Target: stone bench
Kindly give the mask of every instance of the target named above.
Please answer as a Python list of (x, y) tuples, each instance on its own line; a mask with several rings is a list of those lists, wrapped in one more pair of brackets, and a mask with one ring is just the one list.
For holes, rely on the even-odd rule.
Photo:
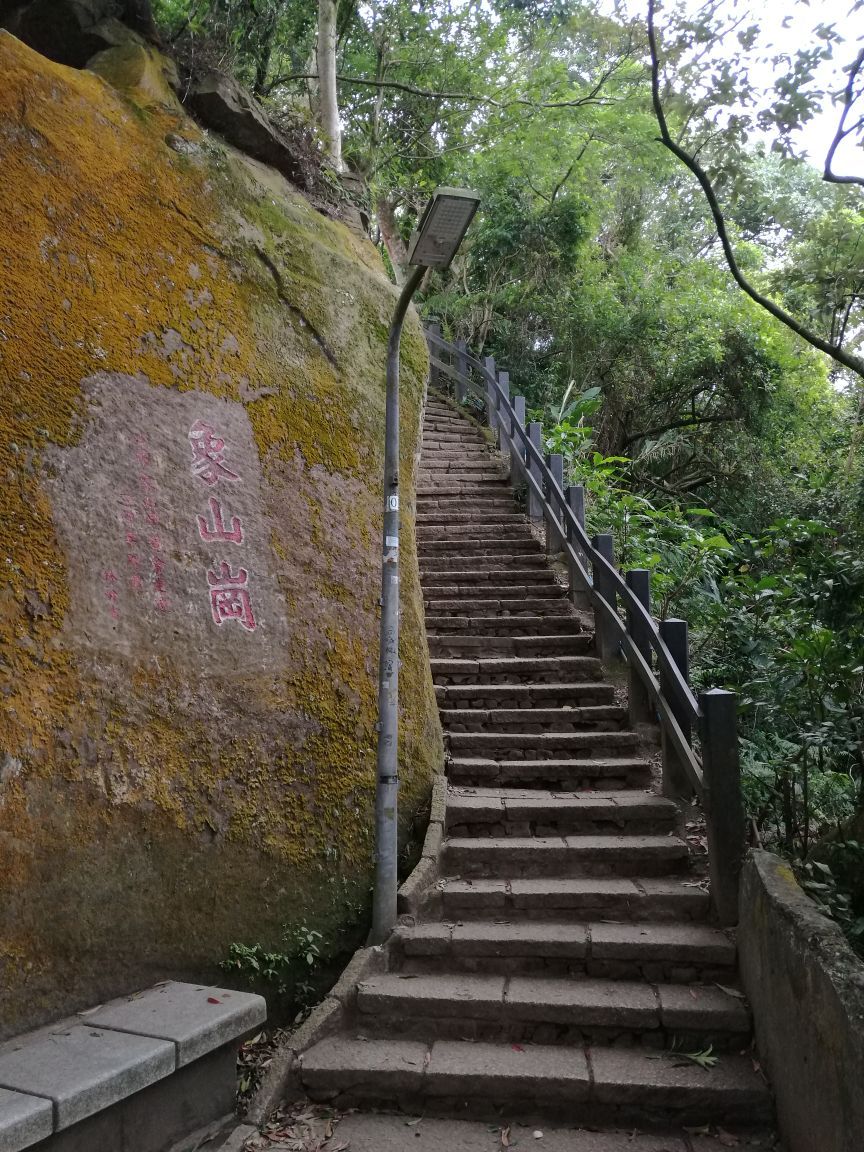
[(232, 1114), (236, 1084), (236, 1051), (241, 1039), (266, 1021), (266, 1005), (262, 997), (236, 991), (168, 981), (0, 1044), (0, 1152), (159, 1152), (182, 1147), (182, 1138)]

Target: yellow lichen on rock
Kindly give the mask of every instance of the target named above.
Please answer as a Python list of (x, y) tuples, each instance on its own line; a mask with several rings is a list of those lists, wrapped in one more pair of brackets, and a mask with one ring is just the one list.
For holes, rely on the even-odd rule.
[[(338, 222), (319, 215), (282, 177), (203, 134), (167, 99), (137, 44), (101, 54), (101, 77), (52, 64), (0, 32), (0, 204), (5, 224), (0, 236), (0, 552), (5, 574), (0, 601), (0, 1031), (7, 1034), (81, 1004), (139, 986), (165, 973), (206, 975), (234, 940), (275, 941), (283, 927), (306, 917), (325, 929), (338, 927), (346, 915), (328, 879), (341, 871), (364, 893), (371, 873), (371, 808), (374, 789), (377, 613), (386, 328), (395, 297), (373, 248)], [(57, 503), (57, 466), (88, 443), (108, 381), (117, 412), (134, 396), (151, 407), (153, 427), (166, 427), (165, 403), (183, 393), (234, 405), (248, 425), (260, 475), (263, 561), (275, 597), (258, 664), (237, 630), (236, 669), (163, 634), (150, 645), (123, 643), (123, 623), (82, 630), (81, 599), (70, 575), (83, 567), (64, 541), (76, 530)], [(443, 751), (426, 654), (413, 533), (404, 547), (402, 772), (405, 822), (423, 804)], [(403, 473), (408, 503), (426, 356), (416, 318), (406, 328), (403, 367)], [(92, 500), (107, 500), (100, 461), (93, 459)], [(166, 555), (179, 565), (187, 557), (179, 535)]]
[(143, 108), (158, 105), (177, 113), (181, 112), (181, 106), (169, 84), (169, 77), (176, 74), (176, 70), (158, 51), (143, 44), (130, 41), (97, 53), (88, 63), (88, 70), (102, 77), (114, 88), (127, 94), (136, 105)]

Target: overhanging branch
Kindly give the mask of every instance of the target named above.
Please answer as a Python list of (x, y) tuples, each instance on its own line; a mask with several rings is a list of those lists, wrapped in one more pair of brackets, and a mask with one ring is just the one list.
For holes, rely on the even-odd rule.
[(758, 291), (743, 274), (737, 262), (725, 222), (725, 218), (709, 177), (698, 161), (672, 138), (664, 112), (660, 92), (660, 68), (656, 34), (654, 24), (655, 0), (648, 0), (648, 37), (651, 61), (652, 104), (660, 132), (660, 141), (696, 177), (706, 198), (730, 273), (741, 289), (759, 305), (810, 345), (827, 355), (837, 363), (864, 379), (864, 359), (848, 352), (813, 332), (769, 298)]
[(832, 169), (833, 160), (837, 149), (844, 139), (864, 126), (864, 115), (847, 128), (846, 121), (853, 104), (857, 98), (854, 93), (855, 82), (864, 65), (864, 48), (862, 48), (850, 68), (849, 79), (843, 94), (843, 108), (835, 135), (826, 156), (823, 179), (829, 182), (844, 184), (858, 184), (864, 186), (864, 178), (852, 175), (843, 176), (835, 174)]
[[(601, 89), (623, 61), (619, 60), (602, 75), (588, 94), (571, 100), (557, 101), (535, 101), (525, 98), (515, 98), (508, 100), (499, 100), (492, 97), (475, 95), (471, 93), (427, 90), (407, 83), (349, 76), (338, 74), (336, 79), (341, 83), (385, 89), (391, 89), (429, 99), (468, 103), (505, 110), (510, 107), (521, 106), (538, 109), (556, 109), (575, 108), (590, 105), (609, 106), (617, 101), (600, 97)], [(292, 73), (275, 78), (267, 87), (268, 95), (276, 88), (297, 80), (319, 79), (315, 73)]]

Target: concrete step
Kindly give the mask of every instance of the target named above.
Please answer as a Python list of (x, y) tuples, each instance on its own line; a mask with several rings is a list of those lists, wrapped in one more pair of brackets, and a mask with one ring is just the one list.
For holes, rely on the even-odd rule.
[(506, 463), (499, 453), (491, 451), (489, 445), (481, 441), (460, 439), (447, 442), (440, 442), (433, 447), (428, 445), (428, 437), (421, 441), (420, 468), (434, 471), (461, 461), (482, 461), (489, 465), (493, 465), (503, 472)]
[(471, 425), (454, 414), (441, 412), (428, 414), (423, 422), (422, 429), (424, 433), (443, 431), (453, 431), (464, 432), (468, 429), (477, 431)]
[(471, 659), (463, 659), (447, 657), (433, 658), (430, 662), (433, 680), (437, 684), (479, 683), (484, 684), (531, 684), (539, 682), (555, 682), (601, 680), (603, 670), (601, 662), (593, 657), (582, 655), (556, 655), (554, 656), (498, 657)]
[(418, 483), (423, 485), (446, 484), (452, 479), (462, 479), (480, 482), (488, 480), (496, 481), (505, 474), (499, 465), (487, 459), (470, 459), (463, 455), (458, 460), (448, 461), (438, 461), (434, 464), (421, 462), (417, 477)]
[(507, 759), (528, 759), (559, 758), (564, 753), (604, 756), (613, 750), (633, 750), (639, 746), (639, 738), (634, 732), (615, 729), (584, 731), (508, 731), (468, 732), (449, 731), (447, 739), (453, 753), (491, 756), (496, 753)]
[(540, 542), (529, 536), (520, 535), (519, 536), (455, 539), (418, 540), (418, 551), (424, 560), (434, 557), (453, 554), (470, 559), (477, 556), (489, 556), (500, 555), (513, 556), (521, 553), (541, 554)]
[(446, 517), (453, 515), (463, 515), (469, 518), (479, 517), (486, 519), (513, 514), (517, 515), (521, 514), (510, 495), (493, 493), (476, 499), (453, 495), (445, 495), (439, 498), (434, 495), (418, 494), (416, 505), (419, 515), (442, 515)]
[(674, 835), (625, 835), (608, 833), (589, 835), (510, 836), (492, 837), (448, 837), (443, 844), (442, 871), (463, 877), (501, 877), (526, 878), (546, 876), (573, 877), (596, 875), (629, 875), (660, 876), (682, 871), (689, 863), (688, 845)]
[[(505, 555), (491, 558), (473, 557), (461, 569), (456, 566), (461, 562), (459, 557), (436, 556), (432, 557), (425, 554), (420, 557), (422, 583), (431, 587), (442, 584), (457, 583), (462, 586), (471, 585), (492, 585), (498, 588), (535, 586), (540, 587), (553, 587), (561, 597), (566, 597), (566, 590), (557, 580), (546, 564), (542, 555), (512, 557)], [(487, 588), (481, 588), (483, 598), (501, 598), (491, 594)], [(534, 598), (544, 597), (545, 592), (534, 593)], [(506, 593), (509, 598), (515, 598), (515, 592)]]
[(534, 539), (526, 522), (515, 513), (512, 520), (499, 520), (496, 516), (493, 520), (440, 523), (429, 524), (422, 521), (417, 524), (417, 541), (423, 543), (439, 540), (453, 540), (466, 541), (492, 539)]
[(641, 835), (663, 835), (673, 831), (677, 817), (677, 807), (672, 801), (648, 791), (628, 790), (578, 792), (492, 787), (461, 788), (455, 787), (448, 792), (446, 811), (447, 835), (453, 837), (544, 836), (625, 832)]
[(418, 502), (421, 498), (433, 500), (449, 497), (457, 497), (470, 505), (487, 498), (495, 498), (507, 497), (512, 508), (514, 499), (511, 487), (507, 478), (489, 479), (464, 478), (449, 476), (437, 483), (426, 482), (418, 479), (417, 490)]
[[(468, 577), (468, 582), (472, 582), (474, 573), (484, 573), (487, 579), (503, 583), (513, 580), (535, 580), (539, 577), (541, 583), (558, 583), (550, 569), (545, 556), (538, 551), (533, 553), (524, 551), (512, 554), (502, 553), (467, 557), (458, 550), (445, 554), (428, 555), (421, 545), (419, 552), (421, 578), (428, 576)], [(559, 584), (563, 596), (567, 591)]]
[(502, 469), (487, 467), (482, 470), (473, 471), (469, 468), (453, 469), (442, 471), (425, 469), (421, 465), (417, 477), (417, 486), (425, 492), (432, 490), (447, 491), (455, 484), (460, 484), (464, 486), (507, 483), (506, 474)]
[(370, 1037), (383, 1036), (566, 1045), (605, 1044), (642, 1044), (658, 1049), (684, 1044), (689, 1052), (711, 1046), (719, 1050), (746, 1042), (751, 1020), (742, 998), (714, 985), (652, 984), (645, 982), (535, 976), (478, 975), (461, 973), (420, 975), (393, 973), (373, 977), (358, 986), (357, 1027)]
[(443, 917), (449, 919), (560, 920), (568, 916), (601, 921), (702, 921), (708, 916), (710, 905), (708, 889), (689, 877), (584, 877), (586, 878), (478, 879), (445, 878), (441, 883)]
[[(593, 747), (589, 745), (581, 757), (552, 757), (535, 760), (480, 757), (459, 755), (453, 757), (448, 764), (448, 778), (455, 786), (519, 786), (567, 790), (592, 789), (619, 789), (647, 787), (651, 777), (651, 764), (635, 755), (592, 755)], [(596, 744), (596, 736), (592, 737), (591, 745)]]
[[(520, 615), (541, 615), (547, 619), (552, 615), (564, 616), (569, 619), (578, 620), (571, 603), (563, 594), (560, 598), (534, 598), (518, 600), (485, 598), (486, 589), (478, 589), (478, 597), (473, 597), (466, 606), (475, 618), (481, 616), (504, 620), (519, 619)], [(426, 598), (425, 603), (426, 612), (432, 616), (440, 615), (454, 611), (454, 606), (451, 600), (431, 598)]]
[[(468, 533), (464, 534), (452, 533), (442, 528), (440, 534), (432, 538), (422, 531), (416, 537), (421, 568), (435, 570), (445, 561), (455, 561), (466, 568), (473, 566), (478, 567), (518, 566), (520, 560), (528, 560), (525, 566), (548, 570), (548, 561), (538, 541), (521, 527), (504, 528), (499, 532), (480, 534)], [(474, 565), (468, 563), (476, 554), (479, 562)]]
[(421, 462), (436, 458), (441, 453), (463, 451), (473, 453), (483, 452), (488, 454), (488, 444), (480, 435), (472, 433), (465, 434), (437, 432), (424, 433), (421, 439)]
[(593, 634), (584, 632), (578, 617), (554, 613), (549, 615), (499, 616), (489, 616), (426, 615), (427, 635), (462, 634), (480, 637), (501, 636), (530, 636), (583, 634), (593, 638)]
[(492, 685), (485, 684), (441, 685), (436, 687), (436, 695), (442, 714), (452, 708), (490, 708), (575, 707), (593, 704), (611, 704), (614, 698), (614, 688), (611, 684), (599, 682), (584, 682), (580, 683), (544, 684), (514, 684)]
[(408, 973), (478, 972), (482, 974), (544, 972), (550, 975), (586, 975), (606, 979), (645, 979), (656, 983), (733, 982), (737, 948), (723, 931), (703, 923), (638, 921), (610, 923), (593, 919), (577, 920), (571, 915), (565, 919), (466, 919), (453, 922), (431, 921), (410, 926), (398, 925), (393, 937), (393, 970)]
[(590, 1048), (533, 1044), (519, 1045), (440, 1040), (429, 1046), (423, 1040), (355, 1039), (344, 1035), (326, 1038), (303, 1055), (300, 1070), (301, 1083), (312, 1100), (330, 1102), (339, 1108), (399, 1106), (413, 1114), (432, 1112), (497, 1118), (504, 1111), (508, 1117), (552, 1116), (592, 1124), (614, 1121), (637, 1123), (641, 1126), (670, 1123), (760, 1123), (770, 1118), (770, 1095), (748, 1056), (726, 1055), (708, 1075), (693, 1063), (671, 1055), (597, 1045)]
[[(493, 583), (486, 582), (488, 574), (477, 571), (452, 573), (453, 583), (443, 583), (433, 577), (422, 581), (425, 594), (441, 601), (468, 603), (474, 597), (511, 597), (521, 594), (527, 599), (566, 599), (566, 590), (548, 573), (520, 573), (521, 582), (502, 583), (498, 580), (506, 580), (511, 574), (506, 568), (492, 575)], [(445, 578), (448, 573), (441, 573)]]
[[(570, 620), (581, 620), (566, 594), (566, 589), (561, 589), (562, 597), (552, 603), (548, 597), (517, 600), (506, 597), (501, 600), (496, 600), (486, 597), (486, 589), (477, 589), (477, 596), (472, 598), (469, 606), (472, 616), (490, 616), (494, 619), (509, 620), (523, 616), (568, 616)], [(433, 616), (453, 612), (455, 607), (449, 600), (437, 599), (433, 596), (425, 598), (424, 605), (426, 612)]]
[[(415, 518), (418, 529), (441, 525), (475, 527), (485, 527), (490, 523), (484, 510), (453, 512), (441, 510), (426, 512), (418, 512)], [(522, 513), (515, 511), (497, 512), (494, 517), (494, 525), (523, 525), (527, 527), (527, 519)]]
[[(502, 1113), (493, 1124), (464, 1119), (440, 1118), (424, 1115), (421, 1123), (400, 1113), (373, 1113), (351, 1112), (340, 1119), (336, 1142), (346, 1141), (352, 1152), (501, 1152), (501, 1134), (505, 1124), (511, 1148), (524, 1152), (533, 1146), (546, 1152), (728, 1152), (731, 1134), (724, 1131), (721, 1138), (703, 1135), (692, 1138), (681, 1128), (658, 1135), (643, 1135), (633, 1130), (607, 1129), (600, 1131), (542, 1122), (543, 1140), (536, 1144), (537, 1123), (524, 1125), (509, 1121)], [(743, 1143), (747, 1144), (747, 1152), (765, 1152), (776, 1147), (773, 1133), (749, 1133)], [(410, 1145), (405, 1133), (411, 1134)]]
[(483, 515), (496, 515), (500, 512), (511, 512), (519, 510), (511, 487), (508, 482), (502, 481), (497, 487), (489, 486), (465, 490), (461, 487), (455, 488), (453, 492), (442, 491), (443, 485), (417, 492), (418, 510), (423, 511), (442, 510)]
[(454, 633), (450, 634), (430, 634), (428, 640), (430, 653), (435, 657), (469, 657), (475, 655), (485, 657), (500, 656), (525, 657), (566, 656), (583, 654), (593, 650), (594, 634), (576, 632), (571, 634), (529, 636), (517, 635), (478, 635)]
[(486, 470), (492, 467), (500, 469), (500, 458), (493, 457), (489, 452), (482, 448), (472, 449), (464, 449), (458, 448), (450, 451), (442, 450), (431, 453), (421, 458), (420, 467), (421, 472), (426, 471), (435, 473), (448, 470), (472, 472), (479, 470)]
[(457, 482), (448, 477), (447, 482), (431, 483), (419, 482), (416, 490), (417, 508), (421, 510), (428, 510), (432, 507), (456, 507), (463, 511), (473, 508), (489, 509), (490, 513), (504, 506), (505, 500), (511, 511), (515, 505), (512, 490), (506, 480), (483, 479), (471, 483)]
[(544, 708), (539, 706), (524, 708), (453, 708), (442, 711), (441, 720), (446, 732), (532, 733), (603, 731), (618, 731), (627, 720), (627, 710), (614, 704), (596, 705), (591, 704), (561, 708)]

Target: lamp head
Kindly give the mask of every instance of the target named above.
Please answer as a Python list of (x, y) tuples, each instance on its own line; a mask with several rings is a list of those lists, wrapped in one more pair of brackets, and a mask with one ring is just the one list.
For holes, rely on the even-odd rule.
[(459, 188), (439, 187), (434, 192), (411, 238), (408, 265), (444, 269), (450, 265), (479, 206), (480, 198), (476, 192)]

